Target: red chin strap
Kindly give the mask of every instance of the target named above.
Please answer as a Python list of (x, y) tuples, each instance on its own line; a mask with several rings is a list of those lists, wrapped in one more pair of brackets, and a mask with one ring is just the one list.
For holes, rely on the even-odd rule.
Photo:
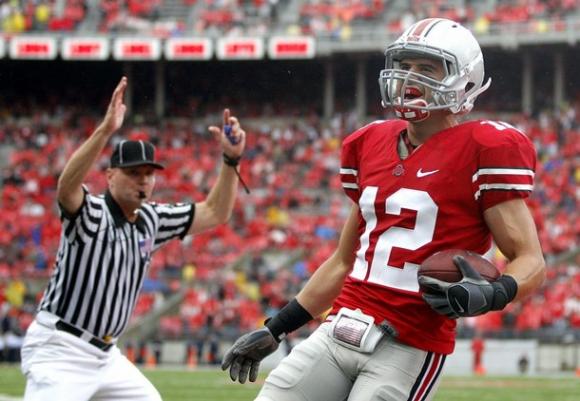
[[(422, 121), (426, 119), (431, 115), (429, 110), (416, 109), (402, 106), (394, 106), (394, 110), (396, 115), (399, 119), (412, 122), (418, 122)], [(422, 99), (416, 99), (406, 104), (411, 104), (414, 106), (426, 107), (427, 105), (426, 101)]]

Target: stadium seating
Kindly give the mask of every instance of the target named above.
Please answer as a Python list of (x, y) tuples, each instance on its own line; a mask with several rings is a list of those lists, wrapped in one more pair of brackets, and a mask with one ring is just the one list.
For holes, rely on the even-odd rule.
[[(233, 332), (254, 327), (262, 321), (263, 316), (284, 305), (305, 280), (332, 251), (348, 207), (340, 192), (336, 171), (338, 166), (338, 141), (334, 138), (310, 138), (302, 131), (296, 130), (282, 140), (273, 132), (247, 127), (249, 131), (248, 158), (243, 161), (242, 174), (253, 190), (236, 208), (232, 223), (206, 235), (195, 236), (183, 245), (175, 242), (160, 251), (153, 260), (150, 275), (151, 285), (146, 286), (136, 308), (136, 318), (152, 310), (157, 298), (179, 289), (183, 285), (190, 286), (178, 316), (166, 318), (161, 328), (174, 338), (201, 327), (209, 316), (214, 316), (216, 327), (230, 327)], [(79, 128), (53, 116), (49, 125), (5, 125), (5, 142), (13, 145), (10, 164), (4, 171), (0, 215), (0, 250), (5, 257), (0, 267), (0, 278), (9, 284), (23, 275), (30, 278), (46, 279), (50, 273), (60, 234), (59, 220), (54, 201), (56, 178), (67, 157), (94, 125), (94, 121), (86, 120), (78, 134), (70, 135)], [(580, 152), (578, 140), (580, 125), (575, 121), (563, 121), (570, 113), (542, 116), (553, 124), (541, 124), (538, 120), (516, 114), (512, 122), (525, 131), (536, 144), (541, 163), (536, 174), (537, 188), (530, 202), (546, 254), (555, 255), (579, 247), (580, 229), (576, 193), (580, 179), (577, 156)], [(161, 160), (169, 167), (159, 174), (155, 199), (168, 201), (199, 200), (216, 178), (215, 161), (217, 157), (215, 143), (207, 136), (197, 136), (195, 143), (184, 139), (194, 134), (181, 126), (182, 140), (173, 128), (157, 134)], [(553, 267), (543, 294), (505, 311), (477, 319), (476, 328), (492, 332), (511, 330), (521, 332), (560, 325), (579, 327), (580, 273), (564, 265)], [(295, 263), (283, 270), (273, 270), (259, 258), (242, 270), (223, 274), (223, 270), (245, 254), (257, 255), (270, 249), (310, 249)], [(20, 305), (23, 326), (29, 321), (39, 293), (25, 295), (29, 305)], [(97, 193), (105, 188), (104, 177), (95, 169), (88, 179), (90, 189)], [(147, 127), (127, 132), (135, 138), (147, 137)], [(106, 153), (98, 165), (107, 166)], [(569, 128), (555, 130), (561, 124)], [(348, 134), (340, 126), (341, 136)], [(329, 191), (335, 195), (326, 200)], [(156, 281), (164, 283), (162, 287), (155, 285)], [(187, 271), (190, 279), (184, 280)]]
[[(55, 31), (76, 31), (125, 32), (146, 31), (163, 36), (170, 35), (182, 35), (188, 32), (210, 35), (233, 35), (238, 34), (265, 35), (271, 32), (297, 33), (326, 36), (331, 35), (337, 39), (347, 39), (356, 27), (383, 26), (390, 32), (399, 32), (417, 20), (428, 17), (445, 17), (473, 26), (477, 32), (485, 32), (494, 27), (507, 27), (511, 24), (521, 24), (529, 31), (545, 31), (549, 20), (555, 23), (550, 26), (564, 28), (566, 19), (580, 13), (578, 1), (566, 0), (516, 2), (508, 0), (472, 2), (456, 1), (350, 0), (333, 1), (323, 0), (281, 0), (277, 1), (255, 0), (102, 0), (95, 2), (83, 0), (66, 0), (63, 5), (53, 0), (44, 0), (33, 2), (6, 1), (0, 4), (0, 20), (4, 33)], [(176, 12), (176, 7), (186, 13)]]

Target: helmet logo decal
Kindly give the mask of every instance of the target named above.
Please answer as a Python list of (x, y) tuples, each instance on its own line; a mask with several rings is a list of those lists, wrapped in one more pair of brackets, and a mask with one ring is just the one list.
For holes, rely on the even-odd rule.
[(407, 40), (410, 41), (419, 41), (423, 37), (427, 36), (427, 35), (435, 25), (443, 20), (439, 18), (428, 18), (418, 22), (411, 28), (412, 32), (408, 35)]
[(428, 18), (423, 20), (416, 23), (413, 30), (410, 34), (409, 36), (414, 37), (420, 38), (423, 32), (427, 27), (427, 26), (438, 19), (435, 18)]

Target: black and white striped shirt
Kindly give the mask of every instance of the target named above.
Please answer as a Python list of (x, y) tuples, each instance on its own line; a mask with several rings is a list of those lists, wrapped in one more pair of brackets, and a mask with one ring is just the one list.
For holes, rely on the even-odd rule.
[(119, 336), (127, 326), (150, 263), (151, 254), (166, 242), (176, 237), (185, 238), (192, 223), (195, 209), (194, 204), (166, 204), (144, 203), (140, 209), (139, 216), (135, 223), (130, 223), (109, 192), (97, 197), (86, 192), (83, 204), (75, 215), (70, 215), (61, 209), (62, 232), (55, 269), (38, 308), (51, 312), (67, 322), (85, 330), (100, 338)]

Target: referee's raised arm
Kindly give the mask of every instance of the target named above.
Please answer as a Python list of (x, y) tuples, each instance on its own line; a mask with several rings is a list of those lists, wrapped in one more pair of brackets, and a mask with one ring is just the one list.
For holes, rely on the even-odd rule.
[(83, 201), (83, 195), (82, 184), (91, 167), (95, 162), (106, 145), (112, 134), (122, 126), (126, 109), (126, 105), (122, 102), (127, 85), (127, 77), (122, 77), (113, 94), (104, 119), (91, 135), (73, 154), (70, 159), (66, 164), (59, 178), (57, 186), (57, 199), (62, 208), (68, 213), (73, 214), (79, 210)]
[[(239, 162), (245, 146), (246, 138), (246, 133), (241, 127), (238, 119), (230, 114), (230, 110), (226, 108), (223, 112), (223, 126), (220, 128), (216, 126), (211, 126), (208, 128), (214, 137), (221, 145), (223, 161), (217, 181), (204, 201), (196, 204), (195, 211), (195, 218), (188, 232), (190, 234), (198, 233), (224, 223), (228, 221), (231, 215), (235, 201), (238, 185), (239, 171)], [(243, 182), (242, 183), (247, 192), (249, 191)]]

